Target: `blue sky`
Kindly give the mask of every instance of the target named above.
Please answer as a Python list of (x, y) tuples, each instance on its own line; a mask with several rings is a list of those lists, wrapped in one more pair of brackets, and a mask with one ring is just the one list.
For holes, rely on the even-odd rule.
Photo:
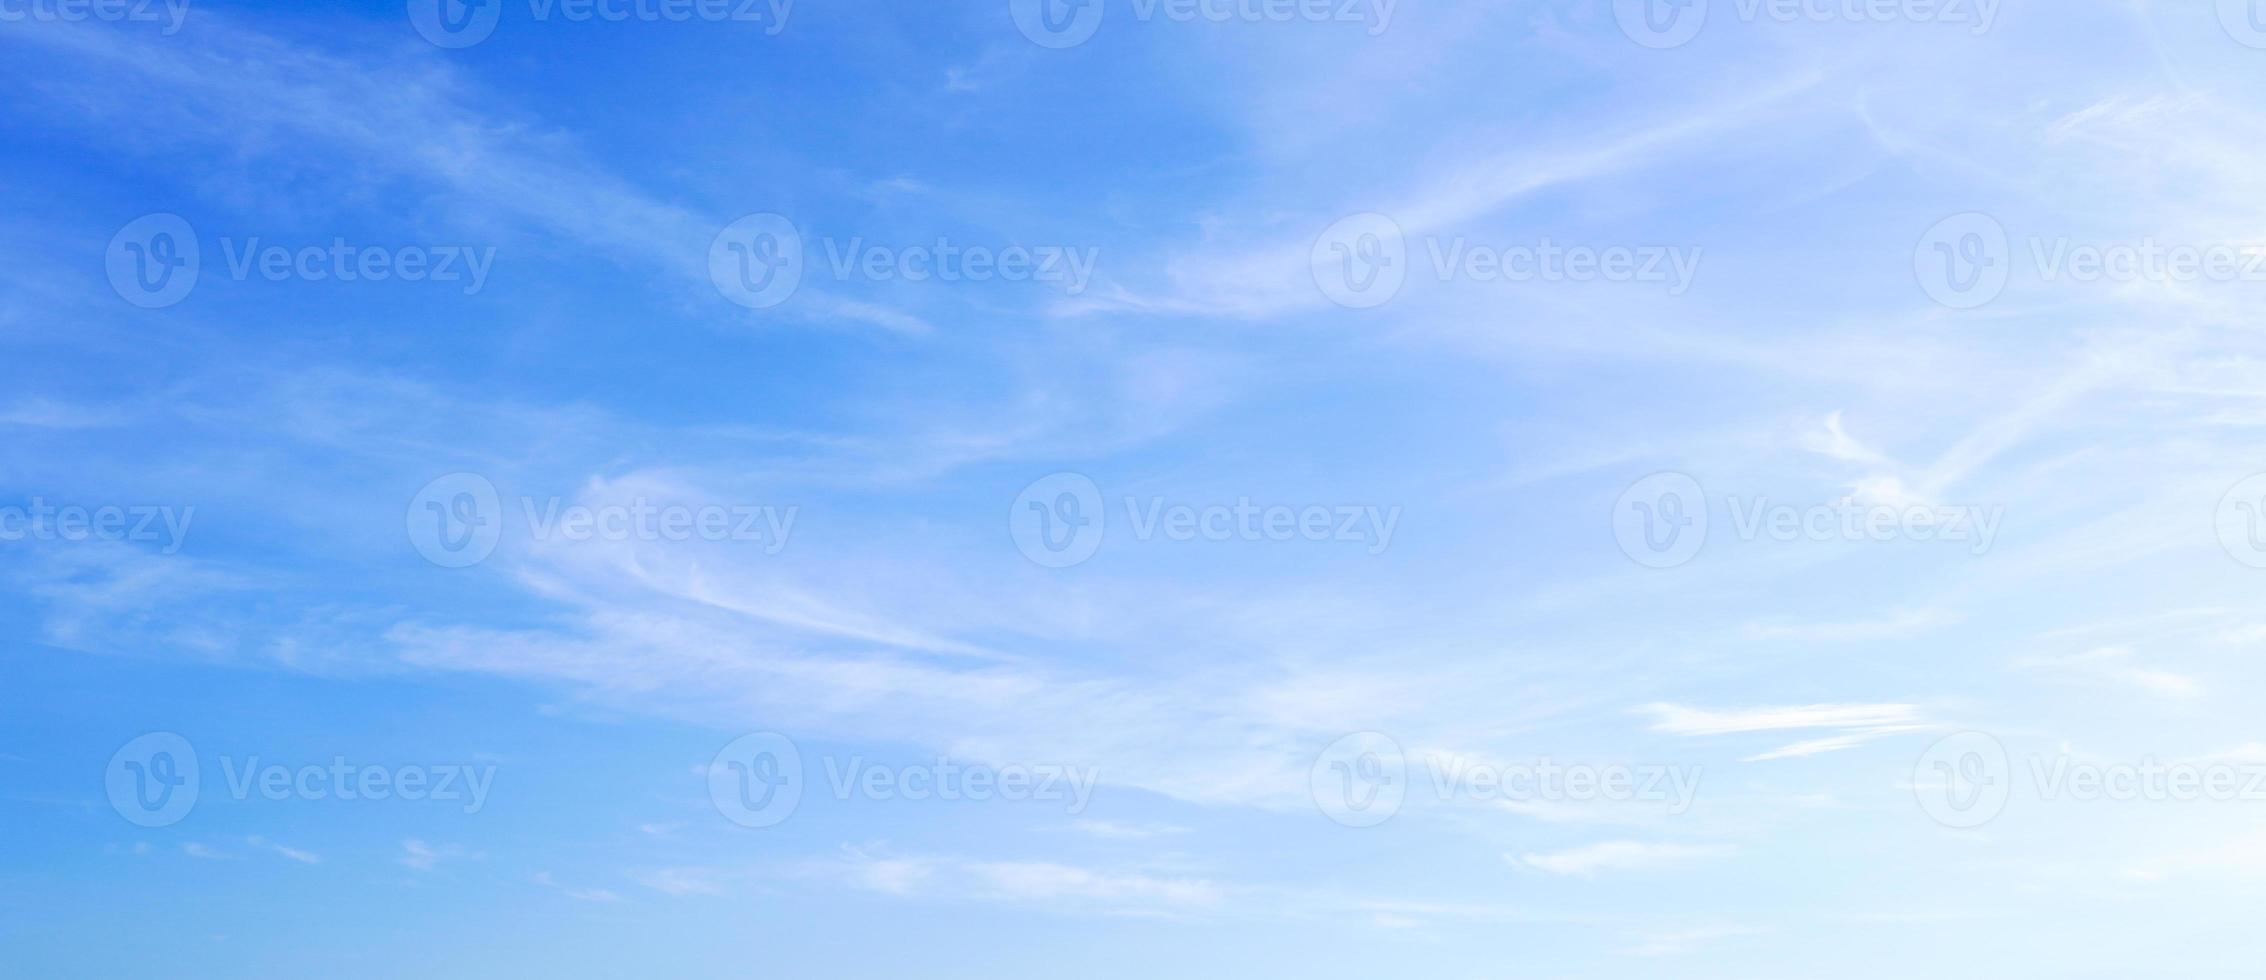
[(2266, 735), (2257, 726), (2266, 560), (2266, 346), (2255, 331), (2265, 277), (2266, 3), (1578, 0), (1491, 3), (596, 3), (87, 4), (3, 3), (0, 309), (0, 657), (0, 948), (22, 976), (884, 976), (2001, 977), (2248, 977), (2266, 876)]

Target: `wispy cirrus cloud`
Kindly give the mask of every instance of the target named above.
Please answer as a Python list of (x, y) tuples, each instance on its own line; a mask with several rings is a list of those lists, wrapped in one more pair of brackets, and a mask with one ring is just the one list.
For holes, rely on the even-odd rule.
[(1729, 845), (1708, 844), (1652, 843), (1629, 841), (1609, 841), (1553, 852), (1528, 853), (1504, 856), (1516, 868), (1558, 875), (1594, 875), (1601, 872), (1646, 871), (1719, 859), (1736, 853)]
[(1883, 737), (1927, 730), (1931, 727), (1917, 705), (1898, 703), (1872, 704), (1822, 704), (1714, 710), (1662, 703), (1639, 709), (1653, 716), (1652, 731), (1687, 737), (1723, 736), (1814, 729), (1843, 729), (1841, 733), (1788, 744), (1742, 759), (1751, 762), (1807, 757), (1852, 748)]

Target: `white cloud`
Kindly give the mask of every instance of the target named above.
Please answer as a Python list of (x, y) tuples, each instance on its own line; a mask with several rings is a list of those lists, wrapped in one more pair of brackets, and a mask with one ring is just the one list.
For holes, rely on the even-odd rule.
[(932, 856), (883, 856), (864, 848), (845, 848), (846, 859), (814, 866), (814, 870), (833, 875), (860, 889), (898, 896), (929, 892), (947, 897), (979, 899), (1025, 905), (1057, 911), (1080, 911), (1110, 914), (1163, 914), (1219, 907), (1225, 895), (1219, 885), (1201, 878), (1157, 875), (1135, 870), (1102, 870), (1049, 861), (992, 861)]
[(321, 863), (321, 856), (308, 851), (280, 844), (270, 842), (259, 836), (253, 836), (246, 839), (248, 845), (269, 850), (287, 859), (306, 864), (314, 864)]
[(1724, 845), (1698, 845), (1615, 841), (1583, 846), (1562, 851), (1505, 856), (1514, 866), (1529, 870), (1560, 875), (1593, 875), (1601, 871), (1643, 871), (1716, 859), (1732, 854), (1734, 849)]
[(1811, 728), (1863, 728), (1914, 723), (1920, 720), (1919, 707), (1909, 704), (1821, 704), (1722, 710), (1708, 710), (1658, 702), (1641, 709), (1655, 716), (1652, 731), (1688, 736), (1701, 736)]
[(1891, 638), (1936, 630), (1959, 624), (1966, 619), (1963, 615), (1936, 609), (1922, 609), (1895, 614), (1881, 619), (1838, 622), (1794, 622), (1778, 621), (1752, 622), (1741, 628), (1741, 635), (1749, 639), (1784, 640), (1825, 643), (1858, 642)]
[(1741, 926), (1707, 926), (1694, 928), (1651, 933), (1644, 935), (1627, 953), (1635, 956), (1660, 957), (1689, 955), (1724, 940), (1767, 934), (1767, 930)]
[(2206, 692), (2203, 683), (2194, 677), (2156, 667), (2137, 664), (2134, 650), (2128, 646), (2113, 645), (2093, 648), (2077, 654), (2058, 657), (2028, 657), (2015, 660), (2013, 666), (2041, 671), (2086, 683), (2136, 690), (2157, 697), (2178, 700), (2195, 699)]
[(1125, 840), (1144, 840), (1188, 833), (1190, 828), (1175, 825), (1151, 823), (1132, 823), (1094, 819), (1078, 820), (1071, 826), (1080, 832), (1099, 838)]
[(677, 867), (632, 872), (629, 877), (646, 887), (669, 895), (682, 896), (698, 895), (717, 896), (725, 894), (726, 890), (721, 874), (714, 869), (690, 867)]
[(436, 846), (421, 840), (410, 839), (403, 841), (403, 853), (396, 862), (415, 871), (424, 872), (432, 871), (444, 862), (475, 856), (462, 847), (451, 845)]
[(1852, 748), (1879, 738), (1930, 729), (1915, 704), (1888, 703), (1884, 704), (1821, 704), (1721, 710), (1706, 710), (1670, 704), (1652, 704), (1641, 710), (1654, 715), (1653, 731), (1683, 736), (1711, 736), (1805, 729), (1842, 729), (1840, 734), (1803, 740), (1746, 757), (1740, 761), (1755, 762), (1807, 757)]
[(558, 891), (567, 896), (580, 901), (613, 903), (621, 898), (617, 893), (601, 888), (574, 886), (565, 885), (557, 882), (549, 872), (537, 872), (529, 878), (535, 884)]

